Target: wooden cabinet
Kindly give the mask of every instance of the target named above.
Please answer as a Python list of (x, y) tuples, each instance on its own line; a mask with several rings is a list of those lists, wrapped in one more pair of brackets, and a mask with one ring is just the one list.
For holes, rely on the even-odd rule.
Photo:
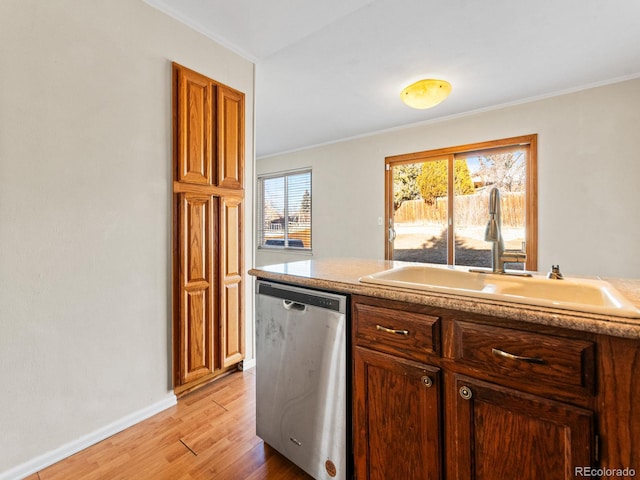
[(173, 263), (174, 293), (173, 349), (174, 353), (174, 389), (177, 394), (186, 392), (232, 368), (244, 358), (243, 297), (243, 267), (242, 224), (244, 149), (244, 94), (174, 63), (173, 71), (174, 191)]
[(244, 95), (227, 87), (219, 86), (217, 98), (218, 111), (217, 122), (217, 147), (218, 183), (220, 187), (241, 189), (243, 184), (244, 132)]
[(394, 478), (435, 480), (442, 478), (441, 468), (440, 401), (440, 377), (438, 368), (394, 357), (356, 346), (354, 354), (355, 377), (354, 382), (354, 418), (355, 424), (354, 435), (356, 439), (354, 452), (355, 464), (358, 479), (383, 480)]
[[(579, 478), (576, 468), (598, 466), (598, 418), (614, 421), (620, 426), (619, 416), (629, 419), (628, 409), (632, 402), (625, 400), (623, 406), (599, 402), (598, 381), (609, 384), (613, 379), (602, 379), (605, 362), (598, 356), (598, 336), (454, 311), (354, 295), (352, 303), (354, 460), (357, 479), (405, 478), (409, 479), (440, 478), (467, 480), (539, 479), (560, 480)], [(638, 415), (633, 415), (633, 425), (638, 426)], [(618, 393), (628, 389), (617, 386)]]
[(220, 311), (221, 329), (222, 367), (228, 367), (236, 364), (244, 358), (243, 350), (244, 344), (243, 326), (241, 322), (242, 316), (242, 284), (243, 280), (242, 267), (242, 252), (240, 235), (242, 231), (242, 201), (240, 197), (226, 196), (221, 199), (221, 233), (220, 260), (221, 274), (220, 291), (221, 307)]
[(492, 325), (456, 320), (451, 323), (453, 332), (453, 344), (450, 354), (459, 364), (480, 370), (493, 376), (498, 379), (504, 379), (510, 385), (518, 383), (519, 387), (533, 393), (562, 397), (571, 394), (585, 397), (594, 393), (595, 372), (594, 359), (595, 343), (591, 341), (537, 333)]
[(202, 75), (174, 64), (174, 151), (176, 172), (174, 177), (176, 181), (202, 185), (210, 185), (214, 183), (213, 157), (215, 136), (212, 134), (214, 130), (214, 123), (215, 87), (211, 80)]
[(477, 370), (476, 376), (482, 375), (500, 384), (485, 382), (459, 374), (453, 374), (449, 399), (451, 422), (454, 432), (452, 478), (484, 480), (508, 478), (562, 480), (575, 478), (575, 467), (594, 465), (595, 459), (594, 411), (558, 400), (567, 399), (577, 402), (592, 397), (594, 384), (594, 342), (464, 321), (453, 320), (448, 324), (452, 326), (452, 357), (457, 361), (457, 371), (468, 373)]
[(474, 479), (480, 480), (516, 479), (523, 480), (562, 480), (574, 478), (574, 467), (593, 465), (594, 458), (593, 451), (593, 412), (589, 410), (463, 376), (456, 376), (452, 393), (453, 407), (450, 411), (455, 427), (453, 444), (456, 461), (450, 470), (455, 470), (451, 478), (462, 480)]
[(208, 195), (186, 194), (178, 194), (178, 215), (179, 221), (178, 230), (184, 234), (179, 238), (177, 278), (176, 319), (175, 324), (177, 328), (174, 333), (177, 346), (176, 385), (183, 385), (214, 372), (216, 354), (214, 340), (214, 333), (216, 328), (214, 311), (217, 307), (216, 284), (216, 274), (211, 252), (215, 250), (213, 246), (216, 234), (216, 223), (214, 219), (218, 216), (218, 200)]
[(353, 311), (354, 376), (353, 381), (354, 403), (354, 453), (356, 478), (370, 480), (386, 480), (392, 478), (422, 480), (434, 480), (443, 478), (441, 464), (442, 457), (441, 416), (441, 389), (440, 368), (424, 363), (438, 351), (438, 318), (422, 315), (416, 312), (399, 312), (389, 309), (363, 304), (355, 304)]

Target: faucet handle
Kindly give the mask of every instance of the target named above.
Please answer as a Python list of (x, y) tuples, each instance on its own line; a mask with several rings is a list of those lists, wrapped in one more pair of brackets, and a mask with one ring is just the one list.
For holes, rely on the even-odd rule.
[(557, 279), (559, 280), (564, 278), (561, 272), (560, 273), (560, 269), (559, 265), (552, 265), (550, 270), (547, 275), (547, 278), (552, 279)]
[(527, 258), (526, 252), (519, 250), (505, 250), (502, 256), (500, 257), (502, 261), (509, 263), (524, 263)]

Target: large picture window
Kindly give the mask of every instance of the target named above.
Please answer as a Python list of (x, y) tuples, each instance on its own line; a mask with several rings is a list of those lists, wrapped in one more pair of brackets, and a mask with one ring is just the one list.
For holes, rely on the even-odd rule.
[(500, 194), (502, 233), (505, 249), (526, 252), (526, 261), (522, 263), (510, 263), (505, 266), (510, 269), (537, 270), (537, 200), (536, 135), (519, 137), (390, 157), (386, 158), (386, 207), (388, 231), (385, 237), (387, 259), (479, 267), (492, 267), (491, 244), (485, 240), (485, 232), (489, 216), (489, 193), (496, 187)]
[(262, 176), (258, 176), (258, 205), (258, 248), (264, 248), (306, 250), (311, 250), (311, 228), (312, 182), (311, 170), (307, 169)]

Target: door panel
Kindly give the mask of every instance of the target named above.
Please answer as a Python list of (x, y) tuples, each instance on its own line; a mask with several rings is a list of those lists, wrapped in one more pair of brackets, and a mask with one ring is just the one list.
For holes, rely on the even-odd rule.
[(241, 281), (224, 284), (225, 294), (225, 310), (223, 334), (222, 339), (224, 343), (222, 347), (223, 349), (223, 366), (226, 367), (237, 363), (244, 358), (243, 351), (244, 340), (242, 324), (238, 320), (241, 311), (240, 302), (241, 295), (240, 290)]
[(185, 324), (184, 339), (185, 337), (185, 348), (184, 350), (186, 370), (183, 374), (183, 380), (188, 381), (208, 373), (212, 370), (210, 358), (212, 348), (208, 339), (210, 335), (211, 329), (210, 325), (207, 319), (208, 303), (207, 298), (208, 288), (191, 292), (185, 291), (186, 297), (188, 315)]
[(199, 184), (212, 184), (213, 167), (213, 140), (212, 131), (213, 127), (214, 89), (208, 78), (184, 68), (178, 69), (174, 68), (174, 74), (177, 78), (175, 100), (178, 104), (174, 106), (177, 116), (174, 127), (176, 131), (177, 143), (176, 147), (177, 181)]
[(215, 318), (215, 307), (214, 302), (215, 280), (212, 254), (214, 235), (217, 231), (216, 220), (218, 207), (217, 199), (207, 196), (188, 194), (180, 194), (179, 198), (178, 219), (181, 235), (178, 239), (179, 261), (179, 276), (180, 302), (179, 333), (180, 383), (186, 383), (212, 372), (215, 368), (213, 335)]
[(244, 119), (244, 96), (240, 93), (226, 87), (218, 86), (218, 97), (218, 168), (219, 186), (223, 187), (239, 189), (243, 187), (243, 168), (244, 146), (243, 141), (244, 135), (243, 131)]
[(452, 156), (442, 156), (425, 159), (419, 162), (396, 165), (390, 167), (391, 202), (388, 202), (390, 223), (393, 233), (389, 238), (389, 259), (440, 264), (448, 264), (453, 259), (449, 242), (450, 232), (449, 218), (451, 213), (449, 202), (449, 165), (452, 161)]
[(223, 350), (222, 355), (223, 366), (231, 365), (243, 359), (244, 338), (242, 300), (242, 245), (240, 236), (241, 228), (241, 198), (225, 197), (222, 200), (221, 217), (222, 233), (220, 246), (222, 279), (221, 283), (223, 303), (221, 307), (222, 339)]
[(575, 478), (575, 468), (594, 465), (593, 450), (593, 413), (584, 409), (457, 375), (455, 386), (455, 414), (456, 436), (457, 480), (501, 480), (511, 478), (525, 480), (565, 480)]
[(362, 348), (357, 346), (354, 350), (354, 458), (357, 478), (367, 480), (411, 479), (416, 480), (437, 480), (442, 478), (440, 427), (440, 374), (437, 368)]

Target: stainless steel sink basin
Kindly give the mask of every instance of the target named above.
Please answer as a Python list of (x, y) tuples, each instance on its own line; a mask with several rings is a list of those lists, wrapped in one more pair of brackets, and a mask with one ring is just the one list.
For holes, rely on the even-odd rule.
[(522, 277), (469, 272), (467, 268), (435, 265), (406, 265), (359, 278), (360, 282), (419, 290), (445, 293), (510, 302), (563, 309), (582, 312), (633, 318), (640, 318), (640, 310), (637, 308), (608, 282), (598, 280), (567, 278), (560, 280), (552, 280), (540, 275), (529, 277)]

